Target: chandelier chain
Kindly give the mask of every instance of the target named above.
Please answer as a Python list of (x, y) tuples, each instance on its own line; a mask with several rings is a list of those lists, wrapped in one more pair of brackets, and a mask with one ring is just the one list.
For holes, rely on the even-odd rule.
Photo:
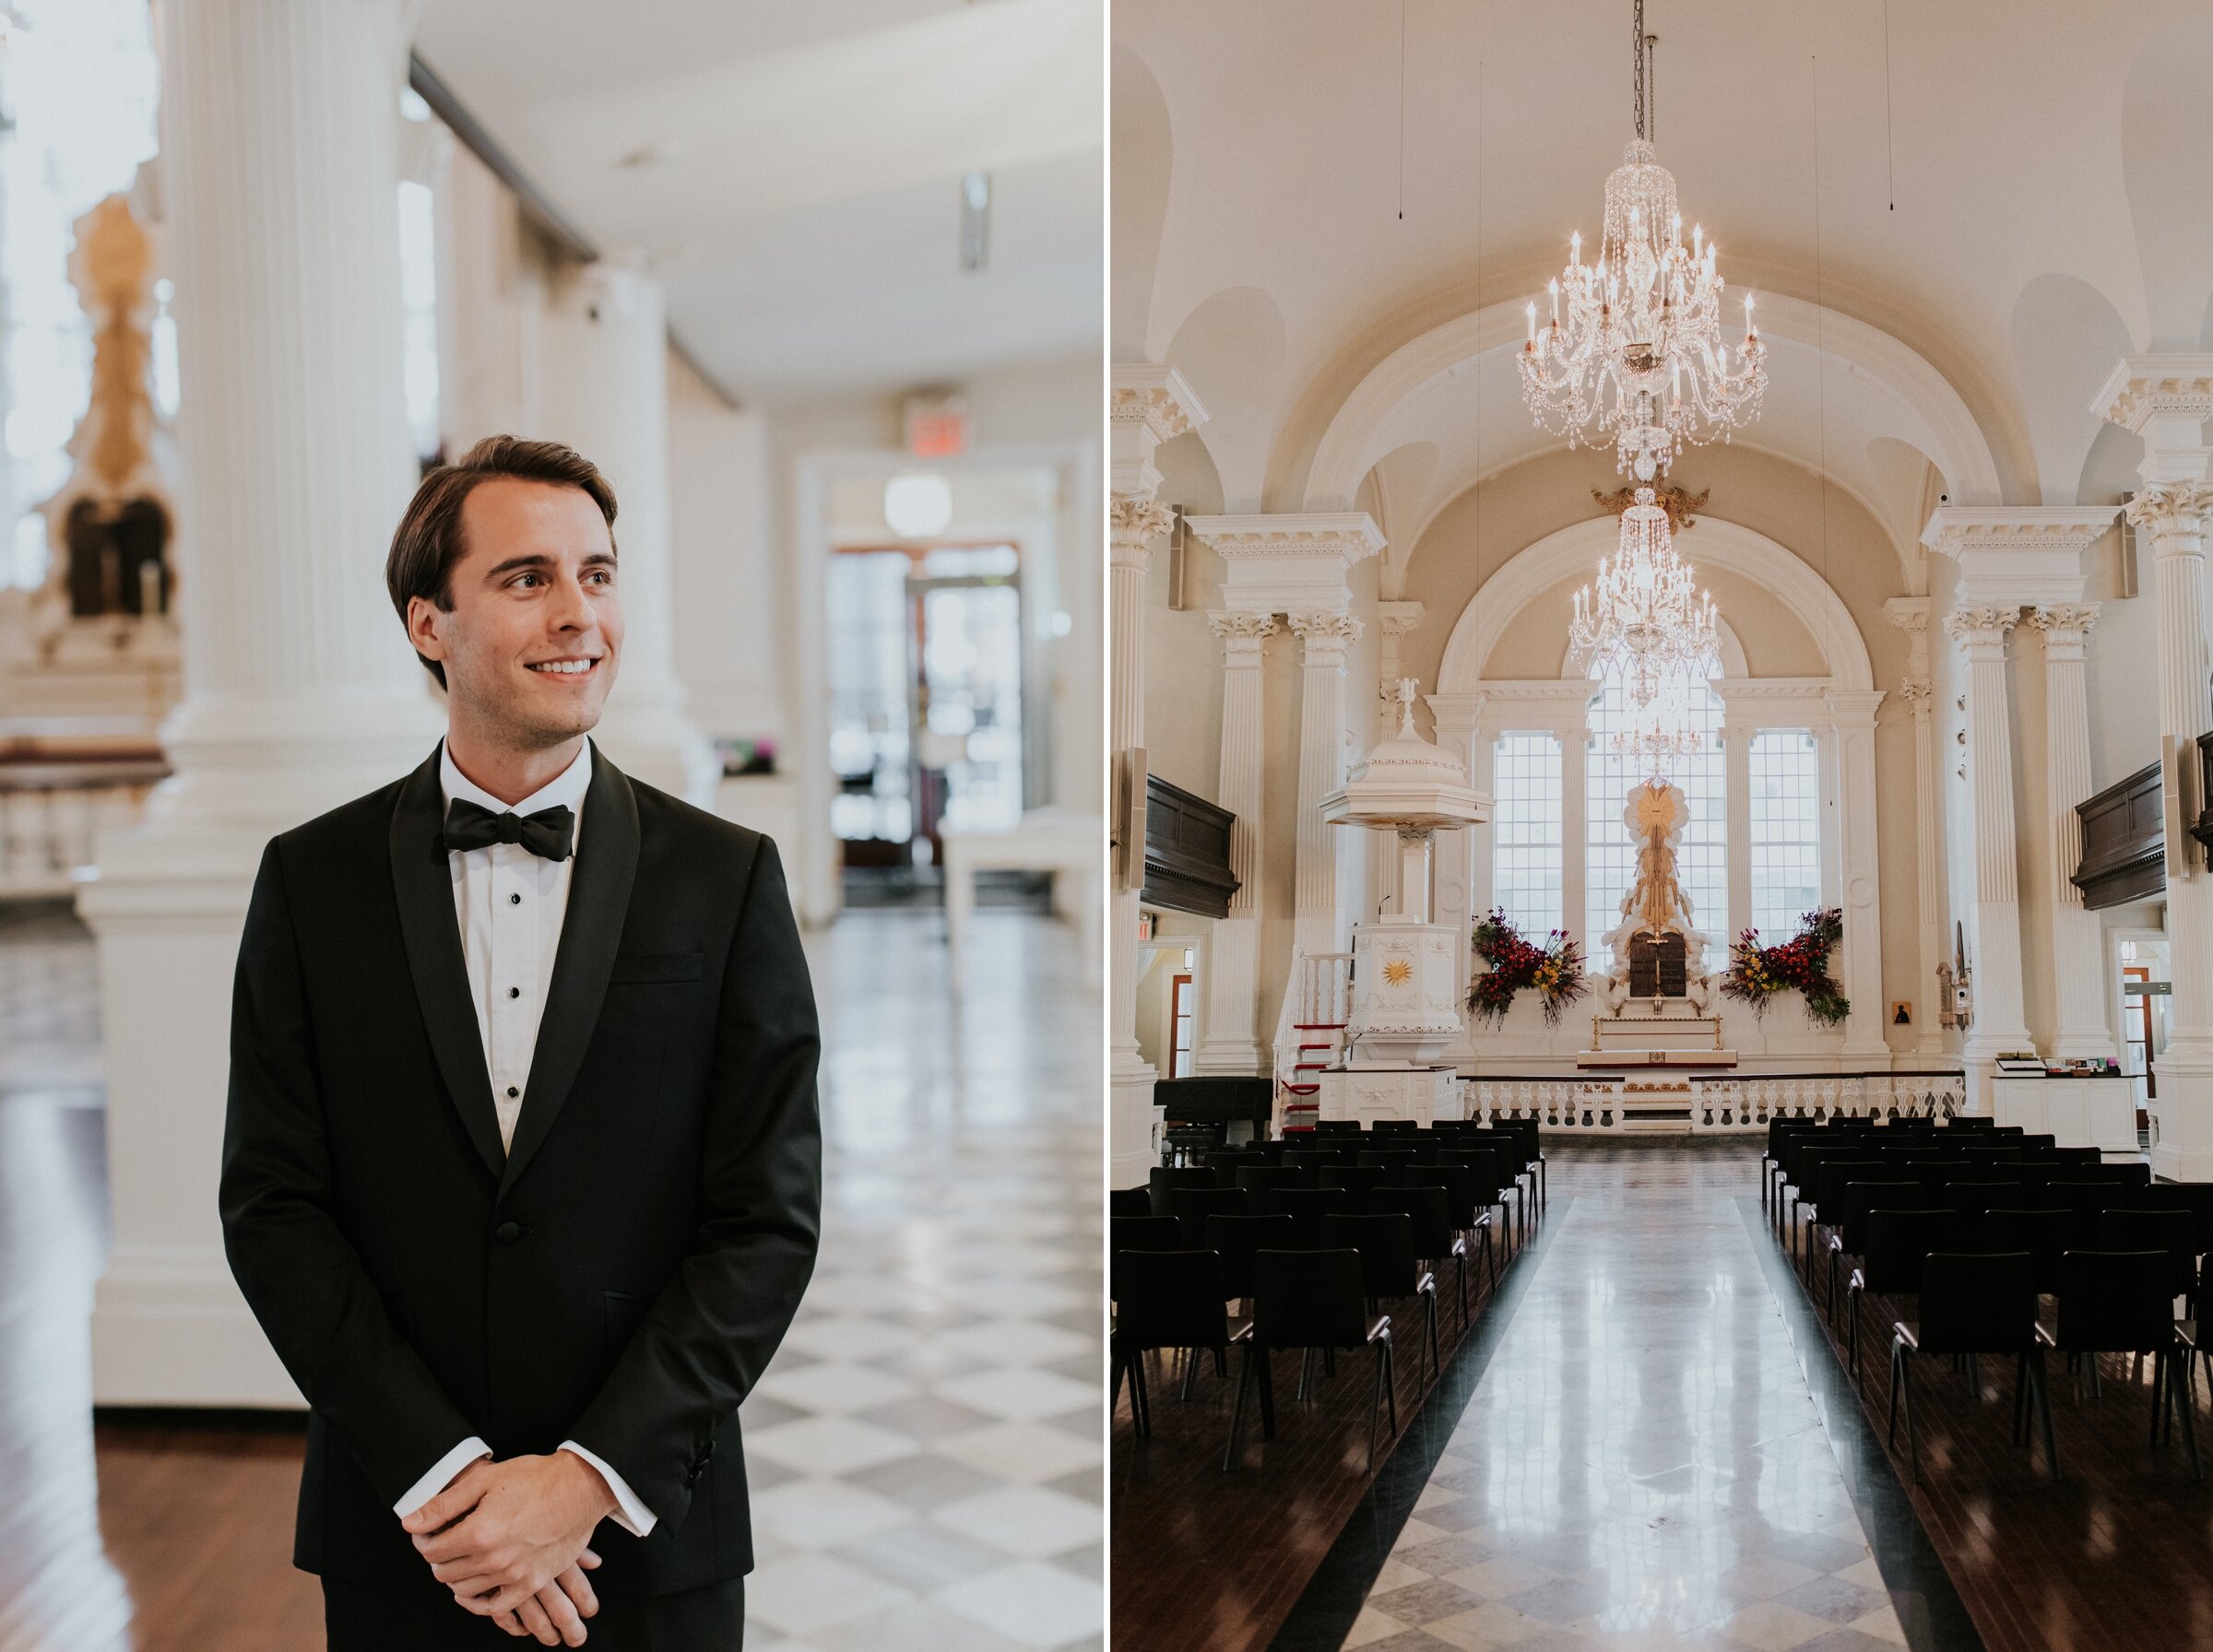
[(1639, 139), (1650, 141), (1647, 127), (1647, 39), (1645, 31), (1643, 0), (1634, 0), (1632, 41), (1633, 47), (1633, 116), (1635, 129)]

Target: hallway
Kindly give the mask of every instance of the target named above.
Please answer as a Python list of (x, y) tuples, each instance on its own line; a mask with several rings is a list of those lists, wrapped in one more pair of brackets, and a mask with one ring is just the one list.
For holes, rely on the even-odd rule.
[(1906, 1644), (1766, 1269), (1740, 1202), (1757, 1187), (1751, 1145), (1647, 1141), (1612, 1145), (1549, 1144), (1553, 1194), (1547, 1245), (1529, 1259), (1535, 1269), (1343, 1645), (1395, 1652), (1514, 1646), (1546, 1652), (1589, 1647), (1745, 1646), (1769, 1652), (1872, 1652)]

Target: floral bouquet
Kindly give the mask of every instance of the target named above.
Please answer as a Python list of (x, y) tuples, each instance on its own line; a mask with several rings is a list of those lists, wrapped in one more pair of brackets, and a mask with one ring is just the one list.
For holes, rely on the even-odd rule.
[(1489, 968), (1472, 981), (1467, 1008), (1479, 1018), (1493, 1024), (1502, 1021), (1516, 995), (1526, 987), (1539, 992), (1546, 1025), (1556, 1026), (1567, 1007), (1589, 991), (1578, 943), (1562, 929), (1552, 930), (1542, 947), (1524, 938), (1501, 910), (1494, 910), (1473, 931), (1473, 949)]
[(1757, 929), (1745, 929), (1732, 947), (1730, 967), (1721, 982), (1723, 995), (1749, 1003), (1757, 1016), (1764, 1016), (1770, 997), (1788, 989), (1801, 992), (1808, 1014), (1824, 1025), (1836, 1025), (1849, 1014), (1851, 1004), (1828, 973), (1828, 957), (1841, 936), (1841, 909), (1826, 909), (1804, 914), (1798, 934), (1781, 946), (1760, 948)]

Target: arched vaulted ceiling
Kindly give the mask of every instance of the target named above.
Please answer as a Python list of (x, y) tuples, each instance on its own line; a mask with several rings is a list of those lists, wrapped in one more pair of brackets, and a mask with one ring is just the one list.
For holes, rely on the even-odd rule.
[[(1738, 438), (1827, 473), (1888, 525), (1908, 560), (1926, 493), (1937, 488), (1966, 502), (2087, 502), (2133, 462), (2081, 407), (2124, 349), (2197, 348), (2213, 319), (2213, 21), (2199, 0), (2022, 1), (2003, 13), (1957, 0), (1888, 7), (1878, 0), (1780, 10), (1758, 0), (1647, 0), (1647, 29), (1659, 35), (1656, 140), (1690, 217), (1717, 237), (1732, 289), (1757, 290), (1772, 384), (1760, 424)], [(1181, 366), (1225, 431), (1217, 460), (1227, 510), (1343, 508), (1364, 489), (1389, 502), (1394, 539), (1417, 529), (1453, 495), (1549, 446), (1522, 407), (1510, 358), (1521, 336), (1521, 307), (1563, 260), (1569, 230), (1596, 239), (1604, 180), (1628, 134), (1628, 0), (1533, 7), (1426, 0), (1279, 0), (1266, 9), (1117, 0), (1117, 61), (1145, 69), (1129, 101), (1117, 83), (1117, 130), (1173, 122), (1173, 160), (1145, 283), (1144, 321), (1118, 316), (1117, 344)], [(1254, 371), (1255, 317), (1267, 317), (1268, 372)]]

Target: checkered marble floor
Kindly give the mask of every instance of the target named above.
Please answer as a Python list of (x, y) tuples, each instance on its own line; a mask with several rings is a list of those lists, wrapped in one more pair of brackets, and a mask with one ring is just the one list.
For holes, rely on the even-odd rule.
[[(961, 979), (950, 977), (941, 914), (929, 911), (855, 911), (807, 942), (824, 1026), (825, 1219), (818, 1272), (789, 1338), (742, 1410), (758, 1564), (748, 1582), (748, 1652), (1006, 1652), (1102, 1646), (1104, 1456), (1101, 1251), (1100, 993), (1083, 985), (1073, 926), (1027, 913), (986, 909), (975, 914)], [(101, 1076), (96, 961), (89, 935), (65, 909), (0, 905), (0, 1092), (41, 1089), (97, 1098)]]
[(1098, 992), (1082, 985), (1072, 928), (1039, 916), (986, 910), (976, 914), (960, 981), (951, 981), (936, 914), (853, 911), (809, 946), (825, 1020), (826, 1224), (816, 1278), (788, 1339), (742, 1410), (759, 1564), (748, 1584), (749, 1652), (986, 1652), (1102, 1646), (1103, 1500)]
[(1343, 1646), (1376, 1652), (1571, 1652), (1691, 1647), (1752, 1652), (1885, 1652), (1907, 1645), (1734, 1200), (1752, 1183), (1741, 1160), (1657, 1146), (1583, 1149), (1548, 1146), (1555, 1202), (1550, 1246)]

